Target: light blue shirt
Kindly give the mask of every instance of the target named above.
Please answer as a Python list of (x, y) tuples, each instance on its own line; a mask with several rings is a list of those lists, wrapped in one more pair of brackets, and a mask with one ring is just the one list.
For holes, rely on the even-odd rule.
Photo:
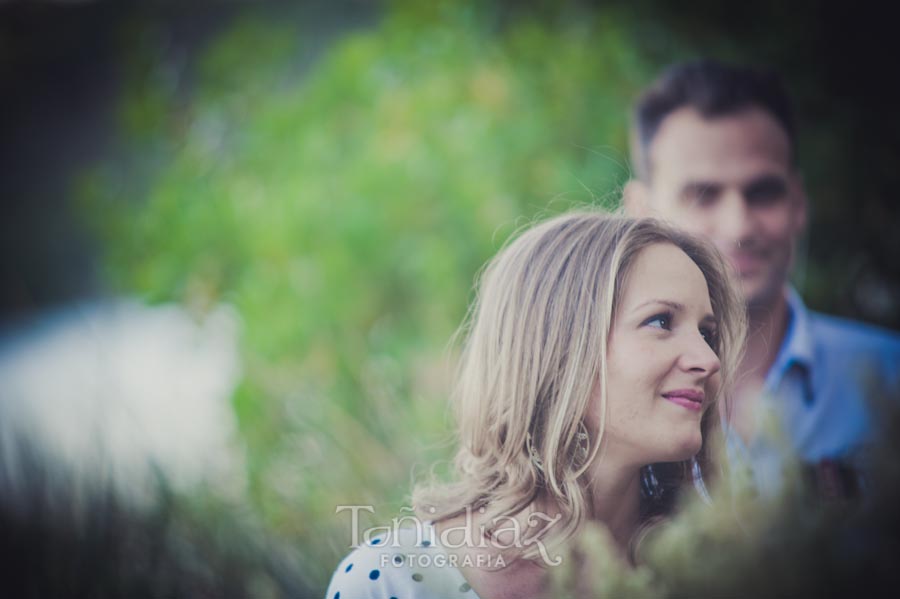
[(732, 457), (743, 454), (749, 461), (757, 484), (763, 492), (779, 489), (784, 449), (790, 450), (804, 462), (817, 463), (824, 459), (839, 460), (864, 470), (862, 455), (877, 433), (874, 418), (878, 405), (870, 402), (897, 396), (896, 391), (900, 385), (900, 335), (866, 324), (821, 314), (808, 310), (794, 289), (787, 289), (789, 323), (780, 350), (764, 381), (764, 394), (788, 447), (780, 448), (769, 439), (762, 437), (745, 446), (736, 434), (729, 434), (729, 447)]

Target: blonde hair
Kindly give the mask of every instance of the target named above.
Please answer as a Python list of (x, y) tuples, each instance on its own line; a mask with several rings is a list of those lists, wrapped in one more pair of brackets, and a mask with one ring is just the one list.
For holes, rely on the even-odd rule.
[[(704, 242), (654, 220), (628, 218), (583, 210), (566, 214), (535, 225), (506, 245), (485, 267), (479, 279), (476, 296), (461, 331), (466, 332), (453, 400), (458, 426), (459, 448), (455, 459), (456, 481), (448, 484), (434, 483), (414, 489), (413, 502), (419, 514), (437, 522), (482, 507), (487, 521), (520, 514), (541, 495), (558, 504), (562, 519), (540, 540), (550, 544), (562, 542), (577, 532), (591, 511), (585, 471), (598, 452), (605, 426), (607, 341), (617, 305), (632, 262), (641, 250), (656, 243), (670, 243), (682, 249), (699, 267), (707, 283), (718, 332), (713, 345), (722, 365), (716, 401), (730, 385), (745, 331), (743, 303), (730, 281), (726, 265), (716, 250)], [(692, 461), (653, 465), (642, 502), (642, 514), (645, 519), (671, 511), (679, 488), (692, 480)], [(709, 438), (718, 423), (717, 400), (702, 418), (703, 445), (695, 460), (704, 476), (710, 475)], [(589, 436), (585, 453), (583, 433), (590, 402), (599, 382), (601, 426)], [(517, 552), (517, 557), (538, 558), (538, 548), (533, 544)]]

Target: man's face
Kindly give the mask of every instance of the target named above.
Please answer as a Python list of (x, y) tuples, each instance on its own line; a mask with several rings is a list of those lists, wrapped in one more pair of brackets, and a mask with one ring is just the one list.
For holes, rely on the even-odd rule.
[(802, 184), (792, 167), (790, 143), (784, 129), (766, 112), (757, 108), (750, 108), (732, 115), (705, 119), (694, 108), (681, 108), (665, 118), (649, 148), (650, 182), (642, 186), (643, 214), (663, 217), (688, 231), (706, 236), (717, 246), (733, 265), (741, 283), (745, 299), (750, 306), (769, 307), (778, 297), (789, 275), (795, 238), (805, 226), (805, 200)]

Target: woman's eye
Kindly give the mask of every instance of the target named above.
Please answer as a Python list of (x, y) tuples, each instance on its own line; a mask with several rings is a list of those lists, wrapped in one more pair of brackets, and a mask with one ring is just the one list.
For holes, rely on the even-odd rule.
[(671, 315), (667, 314), (657, 314), (644, 321), (644, 326), (648, 326), (668, 330), (671, 328)]
[(716, 331), (712, 329), (708, 328), (701, 328), (700, 331), (701, 335), (710, 347), (715, 347), (716, 339)]

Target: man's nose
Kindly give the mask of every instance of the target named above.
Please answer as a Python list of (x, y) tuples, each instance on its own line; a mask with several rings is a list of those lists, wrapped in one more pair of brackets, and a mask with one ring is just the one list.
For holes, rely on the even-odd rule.
[(736, 190), (729, 190), (723, 196), (717, 216), (716, 236), (725, 244), (731, 246), (740, 246), (751, 239), (754, 233), (754, 219), (742, 194)]
[(698, 330), (696, 334), (687, 332), (679, 362), (682, 368), (687, 371), (703, 375), (707, 377), (711, 376), (719, 371), (721, 367), (721, 362), (713, 349)]

